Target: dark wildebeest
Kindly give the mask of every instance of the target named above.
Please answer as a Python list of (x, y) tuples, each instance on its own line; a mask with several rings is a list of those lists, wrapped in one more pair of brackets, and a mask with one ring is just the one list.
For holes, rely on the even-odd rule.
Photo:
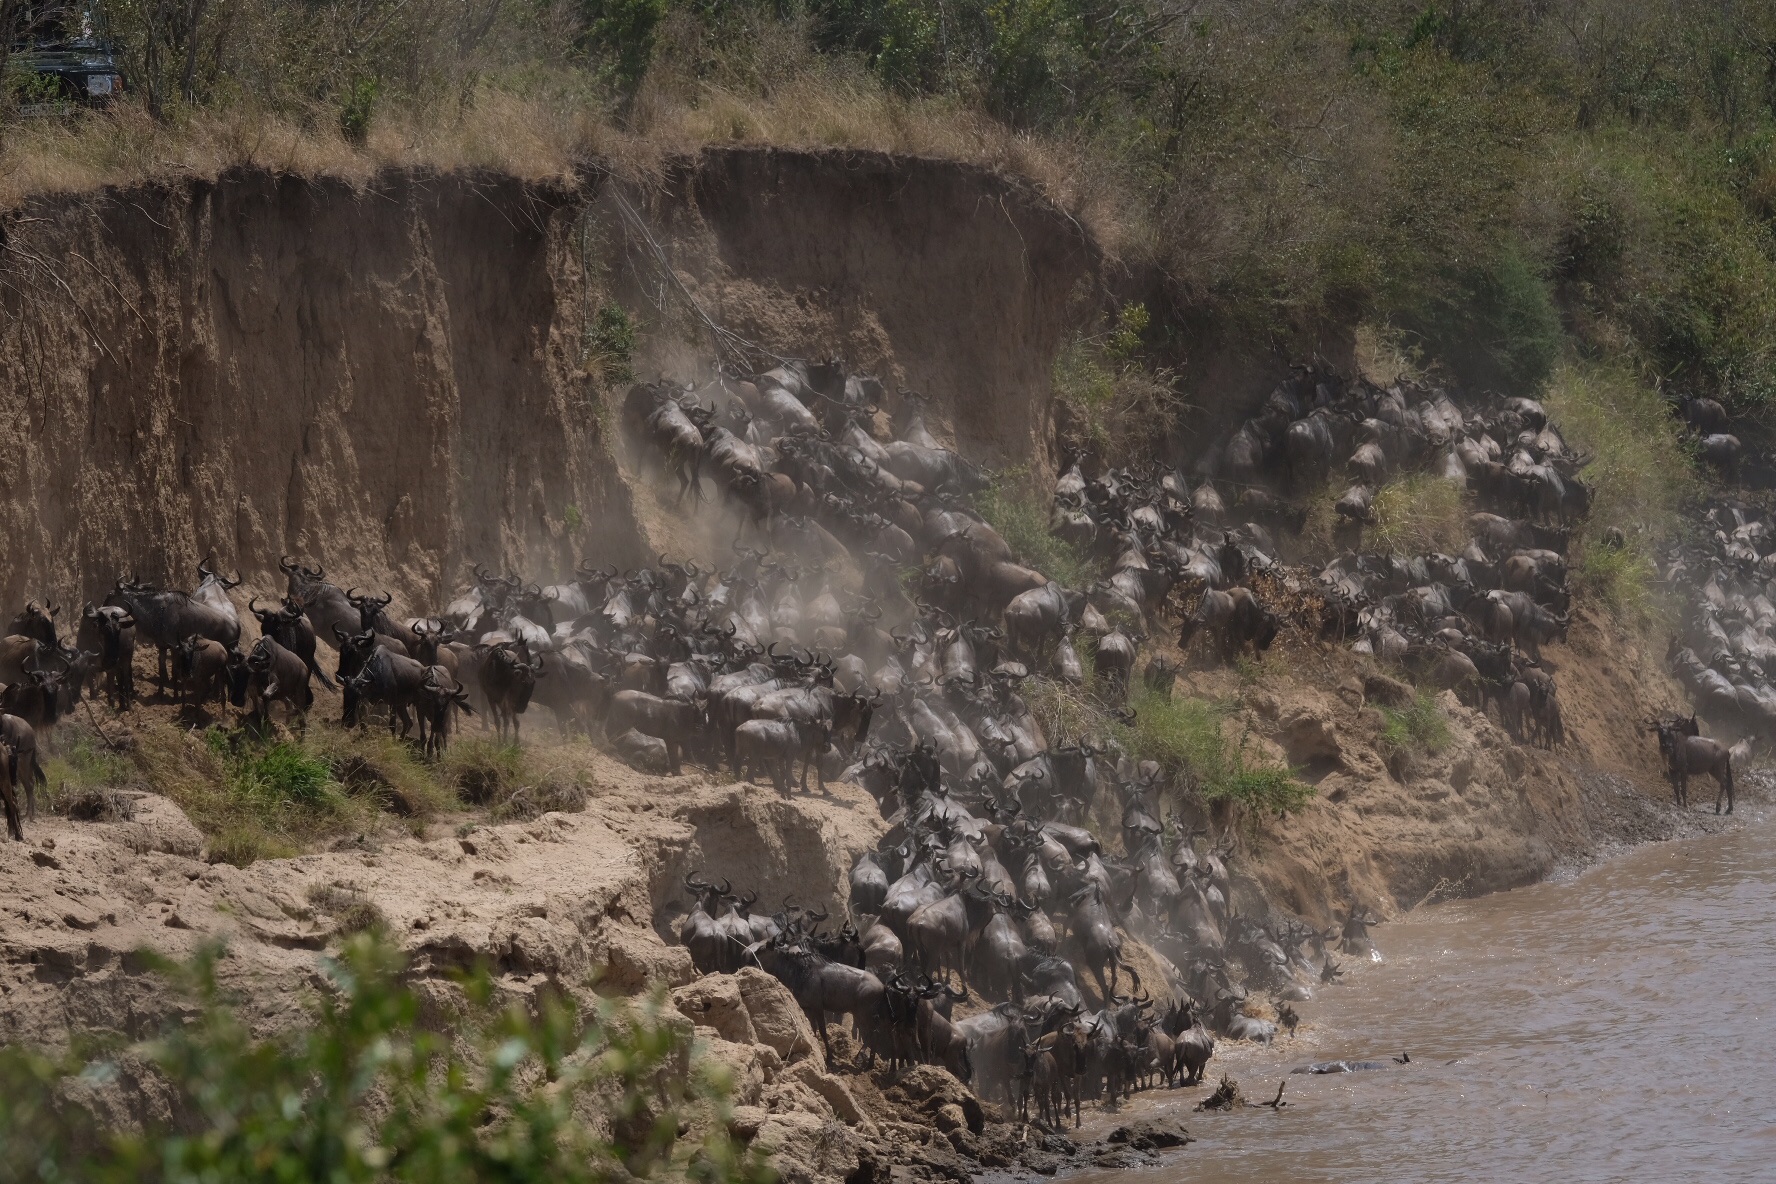
[(41, 785), (48, 789), (47, 779), (38, 759), (36, 731), (25, 718), (9, 713), (0, 715), (0, 746), (5, 749), (6, 759), (5, 778), (7, 821), (14, 838), (23, 841), (22, 831), (18, 827), (16, 789), (22, 785), (27, 795), (27, 817), (34, 821), (36, 787)]
[(299, 603), (287, 597), (280, 608), (271, 610), (257, 610), (256, 597), (249, 600), (249, 610), (259, 622), (262, 636), (273, 638), (283, 649), (295, 655), (303, 664), (310, 676), (318, 678), (328, 690), (336, 689), (332, 680), (316, 662), (316, 634), (313, 625)]
[(671, 775), (681, 773), (681, 759), (684, 748), (697, 742), (704, 724), (704, 710), (700, 704), (660, 698), (642, 691), (624, 690), (613, 695), (606, 721), (606, 735), (618, 736), (631, 729), (664, 741), (667, 746)]
[(489, 647), (477, 646), (475, 651), (483, 655), (479, 676), (480, 685), (499, 738), (504, 741), (509, 726), (512, 741), (516, 743), (519, 733), (519, 718), (527, 709), (540, 672), (540, 664), (529, 661), (522, 643), (504, 642)]
[(111, 701), (118, 710), (128, 710), (134, 699), (133, 662), (135, 647), (135, 622), (126, 609), (116, 606), (95, 606), (89, 601), (83, 609), (82, 619), (76, 635), (76, 644), (79, 649), (97, 654), (97, 671), (105, 676)]
[(231, 649), (217, 641), (192, 633), (182, 638), (173, 652), (173, 672), (178, 701), (181, 706), (202, 706), (213, 699), (225, 704), (230, 698), (229, 670)]
[(823, 719), (797, 720), (755, 719), (740, 724), (735, 730), (735, 748), (738, 764), (737, 775), (750, 783), (761, 767), (769, 770), (774, 788), (787, 797), (797, 756), (803, 759), (799, 788), (805, 793), (807, 773), (810, 763), (817, 768), (820, 791), (825, 792), (824, 772), (820, 767), (820, 758), (829, 743), (831, 728)]
[(168, 655), (189, 637), (196, 636), (218, 644), (225, 652), (234, 649), (240, 638), (240, 623), (237, 615), (200, 602), (182, 591), (157, 589), (148, 585), (119, 582), (105, 604), (126, 609), (135, 622), (138, 636), (155, 646), (159, 652), (158, 681), (163, 690), (168, 686)]
[(359, 724), (359, 707), (366, 703), (383, 703), (390, 708), (390, 729), (405, 738), (414, 723), (409, 709), (419, 700), (426, 668), (419, 662), (391, 651), (382, 645), (372, 629), (345, 635), (342, 630), (336, 632), (340, 646), (339, 680), (344, 690), (342, 726), (354, 727)]
[(1196, 610), (1181, 626), (1178, 644), (1181, 650), (1187, 650), (1194, 637), (1203, 630), (1219, 630), (1218, 647), (1222, 663), (1232, 663), (1250, 643), (1255, 656), (1259, 656), (1271, 646), (1280, 628), (1280, 618), (1262, 606), (1253, 593), (1244, 586), (1225, 590), (1205, 589)]
[(1655, 723), (1652, 730), (1656, 733), (1678, 805), (1688, 808), (1687, 781), (1692, 774), (1712, 775), (1717, 782), (1716, 814), (1721, 813), (1721, 804), (1724, 796), (1727, 814), (1733, 813), (1734, 791), (1730, 749), (1716, 741), (1698, 735), (1696, 716), (1670, 723)]
[(304, 719), (314, 700), (307, 667), (299, 656), (283, 646), (269, 634), (257, 640), (245, 659), (247, 675), (246, 695), (254, 718), (261, 728), (270, 723), (270, 707), (273, 702), (283, 702), (290, 717)]
[(466, 714), (473, 714), (467, 689), (458, 684), (447, 669), (439, 664), (426, 667), (419, 704), (424, 752), (430, 756), (439, 757), (443, 755), (451, 728), (452, 710), (459, 710)]
[(279, 567), (287, 576), (286, 598), (300, 606), (308, 618), (317, 637), (338, 650), (341, 635), (349, 636), (359, 631), (361, 615), (342, 589), (326, 581), (324, 567), (309, 568), (298, 564), (289, 556), (280, 560)]

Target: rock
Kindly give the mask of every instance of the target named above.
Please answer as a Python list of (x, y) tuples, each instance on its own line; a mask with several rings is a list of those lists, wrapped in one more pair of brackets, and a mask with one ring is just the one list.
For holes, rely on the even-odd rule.
[(791, 1067), (784, 1075), (786, 1079), (800, 1082), (822, 1098), (831, 1108), (836, 1117), (851, 1126), (860, 1128), (867, 1134), (873, 1134), (876, 1126), (863, 1111), (846, 1085), (838, 1077), (822, 1072), (808, 1059)]
[[(668, 946), (650, 931), (612, 924), (604, 930), (603, 936), (606, 943), (599, 986), (602, 991), (620, 994), (639, 994), (654, 983), (661, 982), (674, 987), (690, 983), (697, 979), (697, 972), (687, 949), (680, 946)], [(693, 1016), (697, 1023), (706, 1022)]]
[(789, 1064), (808, 1057), (820, 1068), (825, 1069), (825, 1060), (820, 1043), (807, 1017), (785, 985), (773, 976), (755, 967), (744, 967), (735, 977), (753, 1025), (757, 1041), (770, 1047)]
[(960, 1105), (952, 1103), (940, 1106), (935, 1112), (933, 1119), (938, 1129), (947, 1134), (953, 1131), (964, 1129), (967, 1125), (966, 1115)]
[(1093, 1159), (1093, 1166), (1099, 1169), (1120, 1171), (1140, 1166), (1142, 1162), (1141, 1157), (1128, 1150), (1116, 1149), (1102, 1152)]
[(918, 1065), (904, 1073), (888, 1092), (889, 1099), (934, 1115), (947, 1106), (956, 1106), (964, 1116), (966, 1128), (977, 1135), (984, 1129), (985, 1113), (977, 1097), (948, 1071), (933, 1065)]
[(672, 991), (672, 999), (677, 1009), (700, 1027), (712, 1028), (726, 1041), (751, 1045), (758, 1039), (746, 1004), (734, 975), (712, 974)]
[(1293, 764), (1305, 764), (1315, 761), (1343, 762), (1343, 755), (1336, 728), (1329, 712), (1322, 707), (1302, 705), (1289, 708), (1280, 717), (1277, 738)]
[(1135, 1151), (1146, 1151), (1182, 1147), (1194, 1140), (1181, 1123), (1163, 1118), (1151, 1118), (1139, 1120), (1117, 1128), (1106, 1139), (1107, 1143), (1125, 1145)]
[(699, 1028), (696, 1033), (703, 1042), (699, 1054), (702, 1065), (717, 1067), (728, 1080), (729, 1095), (736, 1106), (750, 1107), (758, 1103), (775, 1070), (780, 1064), (774, 1052), (766, 1047), (750, 1043), (738, 1043), (707, 1035), (713, 1029)]
[(821, 1096), (801, 1082), (780, 1079), (767, 1087), (760, 1094), (760, 1104), (773, 1114), (794, 1113), (815, 1116), (824, 1119), (832, 1119), (836, 1117), (832, 1109)]
[(1366, 695), (1364, 683), (1355, 677), (1351, 677), (1342, 681), (1337, 689), (1338, 696), (1354, 709), (1360, 709), (1365, 703)]
[(1368, 701), (1391, 707), (1399, 707), (1411, 701), (1413, 697), (1413, 689), (1400, 681), (1378, 674), (1370, 674), (1364, 678), (1363, 685), (1364, 698)]
[(193, 859), (202, 859), (204, 851), (203, 836), (174, 802), (160, 795), (144, 793), (134, 799), (131, 820), (97, 824), (95, 828), (108, 839), (139, 854), (157, 852)]
[(841, 1123), (831, 1119), (821, 1119), (807, 1113), (781, 1113), (769, 1115), (758, 1127), (753, 1140), (754, 1145), (771, 1153), (773, 1167), (784, 1184), (836, 1184), (847, 1179), (857, 1170), (863, 1145), (859, 1137)]

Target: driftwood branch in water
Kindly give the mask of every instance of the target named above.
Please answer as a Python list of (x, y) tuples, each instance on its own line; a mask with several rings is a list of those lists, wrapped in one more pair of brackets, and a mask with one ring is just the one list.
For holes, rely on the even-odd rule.
[(1278, 1083), (1280, 1084), (1275, 1098), (1271, 1101), (1258, 1103), (1258, 1105), (1271, 1108), (1274, 1110), (1279, 1110), (1288, 1104), (1283, 1101), (1283, 1096), (1286, 1086), (1286, 1079)]

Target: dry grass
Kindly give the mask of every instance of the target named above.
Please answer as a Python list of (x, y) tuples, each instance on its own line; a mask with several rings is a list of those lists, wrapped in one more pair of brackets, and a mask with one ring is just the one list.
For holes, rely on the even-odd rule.
[(1117, 198), (1068, 143), (1021, 134), (950, 99), (904, 99), (891, 93), (872, 76), (805, 51), (766, 88), (748, 93), (708, 81), (683, 82), (664, 70), (644, 84), (628, 120), (618, 123), (594, 94), (545, 88), (525, 95), (483, 84), (468, 102), (424, 109), (391, 105), (379, 111), (362, 147), (347, 142), (329, 111), (279, 115), (247, 103), (189, 111), (160, 124), (135, 105), (21, 122), (0, 130), (0, 209), (34, 196), (86, 192), (105, 186), (213, 178), (236, 166), (365, 184), (385, 168), (490, 169), (533, 181), (570, 180), (579, 166), (595, 159), (635, 182), (656, 180), (669, 159), (714, 144), (767, 144), (808, 149), (847, 147), (965, 161), (1029, 183), (1090, 227), (1112, 249), (1122, 237)]
[(1373, 508), (1375, 522), (1369, 533), (1370, 544), (1377, 550), (1406, 554), (1444, 553), (1460, 554), (1468, 537), (1464, 491), (1452, 482), (1430, 473), (1413, 473), (1386, 485), (1375, 496)]
[(374, 124), (362, 149), (349, 144), (328, 121), (273, 114), (245, 105), (189, 112), (169, 123), (157, 123), (137, 106), (119, 106), (107, 112), (78, 112), (66, 118), (24, 121), (8, 129), (0, 148), (0, 205), (13, 206), (31, 196), (89, 191), (103, 186), (197, 178), (212, 179), (232, 167), (251, 166), (294, 175), (336, 178), (363, 185), (384, 168), (424, 166), (448, 170), (490, 168), (529, 180), (569, 179), (577, 161), (602, 155), (611, 135), (595, 109), (486, 89), (473, 104), (451, 113), (392, 108)]

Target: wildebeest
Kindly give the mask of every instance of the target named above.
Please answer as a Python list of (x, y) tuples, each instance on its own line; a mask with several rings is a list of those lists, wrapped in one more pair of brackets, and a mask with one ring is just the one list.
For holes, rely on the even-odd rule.
[(159, 650), (158, 678), (163, 689), (168, 685), (168, 655), (189, 637), (196, 636), (219, 645), (225, 651), (232, 650), (240, 641), (240, 621), (232, 609), (225, 611), (198, 601), (187, 593), (120, 581), (106, 600), (106, 605), (124, 608), (135, 622), (138, 636)]
[(229, 680), (230, 649), (217, 641), (192, 633), (181, 639), (173, 652), (173, 674), (179, 703), (183, 706), (202, 706), (213, 699), (226, 704), (231, 698)]
[(456, 682), (447, 669), (438, 665), (426, 666), (422, 680), (419, 704), (424, 751), (431, 757), (441, 757), (446, 749), (454, 711), (469, 715), (474, 714), (467, 689)]
[(816, 767), (820, 791), (825, 792), (825, 777), (819, 759), (827, 747), (830, 730), (823, 720), (799, 720), (755, 719), (744, 722), (735, 729), (736, 774), (749, 783), (761, 767), (769, 770), (774, 788), (787, 796), (797, 757), (802, 758), (800, 789), (807, 790), (807, 773), (810, 763)]
[(480, 686), (500, 740), (505, 740), (509, 728), (512, 742), (517, 742), (519, 733), (519, 718), (527, 709), (539, 675), (539, 665), (529, 660), (522, 643), (503, 642), (487, 647), (476, 647), (483, 658), (479, 673)]
[(95, 606), (88, 601), (83, 609), (81, 622), (76, 634), (76, 647), (97, 654), (97, 671), (105, 676), (112, 703), (119, 710), (128, 710), (134, 699), (133, 664), (135, 648), (135, 622), (126, 609), (116, 606)]
[(269, 723), (272, 702), (283, 702), (290, 716), (304, 718), (314, 699), (307, 668), (300, 657), (284, 647), (272, 636), (266, 634), (256, 642), (245, 658), (247, 677), (246, 694), (253, 717), (263, 726)]
[(6, 757), (7, 821), (14, 838), (23, 841), (23, 836), (17, 825), (16, 789), (22, 787), (25, 791), (28, 805), (26, 815), (30, 819), (35, 820), (35, 796), (38, 785), (48, 789), (47, 778), (38, 759), (36, 730), (27, 720), (9, 712), (0, 716), (0, 747), (4, 748)]
[(1716, 814), (1721, 813), (1721, 804), (1724, 796), (1727, 814), (1733, 813), (1734, 791), (1730, 749), (1716, 741), (1699, 735), (1696, 716), (1670, 723), (1654, 723), (1652, 730), (1656, 734), (1678, 805), (1688, 806), (1687, 781), (1692, 774), (1712, 775), (1717, 782)]
[(411, 710), (421, 695), (426, 667), (413, 659), (394, 653), (379, 643), (378, 636), (371, 629), (348, 635), (336, 630), (341, 648), (339, 679), (344, 690), (342, 722), (345, 727), (355, 727), (360, 723), (359, 712), (365, 703), (386, 705), (390, 711), (390, 731), (395, 732), (398, 723), (400, 737), (405, 738), (413, 726)]
[(681, 773), (681, 761), (684, 748), (697, 743), (705, 719), (701, 704), (664, 699), (638, 690), (622, 690), (613, 695), (605, 726), (607, 735), (616, 736), (632, 728), (646, 735), (657, 737), (667, 745), (671, 775)]
[[(286, 556), (280, 560), (279, 567), (287, 576), (286, 603), (295, 602), (308, 618), (315, 636), (339, 650), (341, 633), (347, 636), (359, 632), (361, 614), (347, 597), (345, 591), (326, 580), (323, 567), (309, 568)], [(297, 652), (298, 646), (286, 646)]]
[(1230, 663), (1242, 653), (1249, 643), (1257, 657), (1270, 647), (1280, 629), (1280, 619), (1264, 607), (1248, 588), (1236, 587), (1228, 590), (1205, 589), (1196, 609), (1182, 624), (1178, 642), (1180, 650), (1187, 650), (1196, 635), (1205, 630), (1218, 631), (1217, 643), (1222, 662)]

